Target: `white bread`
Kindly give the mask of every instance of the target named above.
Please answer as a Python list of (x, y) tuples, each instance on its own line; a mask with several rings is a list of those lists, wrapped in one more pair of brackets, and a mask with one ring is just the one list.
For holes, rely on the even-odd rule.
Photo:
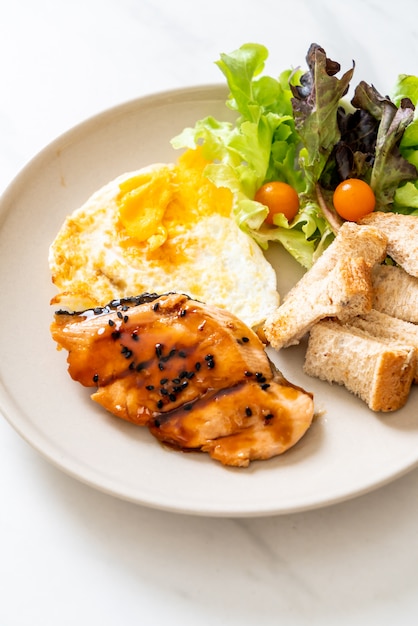
[(418, 322), (418, 278), (411, 276), (400, 267), (388, 265), (376, 265), (373, 269), (372, 275), (373, 293), (373, 308), (384, 313), (403, 320), (417, 324)]
[(275, 313), (267, 320), (264, 330), (266, 338), (275, 349), (279, 349), (299, 343), (303, 336), (320, 320), (326, 317), (336, 317), (340, 319), (347, 319), (353, 316), (370, 311), (372, 304), (372, 291), (369, 265), (362, 258), (340, 259), (326, 277), (316, 281), (305, 289), (295, 290), (292, 297), (285, 300)]
[(412, 276), (418, 277), (418, 217), (413, 215), (405, 215), (387, 212), (376, 211), (364, 217), (359, 223), (375, 227), (388, 238), (387, 253), (393, 260)]
[(329, 273), (335, 266), (339, 260), (354, 257), (363, 257), (370, 266), (383, 261), (386, 255), (387, 237), (372, 227), (361, 226), (352, 222), (344, 222), (334, 240), (317, 260), (310, 270), (305, 273), (295, 286), (284, 298), (292, 298), (294, 292), (311, 286), (315, 281), (319, 281), (327, 277)]
[[(355, 317), (349, 321), (349, 324), (364, 331), (370, 336), (372, 336), (388, 343), (398, 343), (407, 344), (414, 348), (418, 355), (418, 325), (396, 318), (376, 310), (372, 309), (369, 313)], [(417, 367), (415, 371), (414, 382), (418, 384), (418, 358), (417, 360)]]
[[(342, 385), (359, 397), (374, 411), (393, 411), (402, 407), (407, 400), (412, 382), (418, 382), (418, 326), (410, 322), (418, 322), (418, 278), (410, 275), (401, 267), (381, 265), (387, 254), (413, 273), (416, 262), (418, 273), (418, 219), (404, 220), (400, 216), (381, 214), (360, 224), (344, 223), (333, 243), (283, 300), (283, 304), (266, 320), (264, 332), (273, 347), (281, 348), (298, 342), (308, 329), (310, 333), (304, 367), (305, 374)], [(368, 295), (360, 296), (360, 282), (368, 282)], [(348, 294), (345, 303), (341, 295), (344, 291)], [(365, 274), (360, 277), (361, 261)]]
[(372, 304), (371, 268), (374, 264), (379, 263), (385, 258), (387, 238), (374, 229), (349, 222), (345, 222), (333, 242), (313, 266), (291, 290), (283, 300), (282, 305), (266, 319), (263, 330), (265, 338), (274, 348), (279, 349), (298, 343), (314, 324), (326, 317), (336, 317), (341, 320), (370, 311)]
[(324, 320), (315, 325), (311, 330), (304, 365), (304, 373), (332, 383), (343, 385), (351, 392), (359, 397), (374, 411), (390, 412), (400, 409), (407, 401), (412, 381), (416, 371), (417, 352), (410, 346), (387, 342), (371, 337), (365, 332), (352, 326), (344, 325), (334, 320)]

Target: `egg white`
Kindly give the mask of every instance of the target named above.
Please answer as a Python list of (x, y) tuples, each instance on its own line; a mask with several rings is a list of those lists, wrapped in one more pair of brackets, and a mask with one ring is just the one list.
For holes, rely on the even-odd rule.
[[(215, 212), (178, 231), (170, 243), (185, 253), (175, 263), (163, 258), (150, 258), (140, 248), (133, 254), (122, 245), (117, 233), (119, 183), (144, 171), (124, 173), (94, 193), (85, 204), (68, 216), (49, 250), (49, 264), (53, 281), (59, 292), (51, 301), (62, 308), (77, 310), (103, 305), (115, 298), (139, 295), (144, 292), (161, 293), (172, 291), (184, 293), (203, 302), (224, 308), (234, 314), (251, 327), (259, 326), (279, 305), (275, 271), (252, 238), (240, 229), (233, 218), (223, 216)], [(161, 164), (150, 166), (157, 169)]]

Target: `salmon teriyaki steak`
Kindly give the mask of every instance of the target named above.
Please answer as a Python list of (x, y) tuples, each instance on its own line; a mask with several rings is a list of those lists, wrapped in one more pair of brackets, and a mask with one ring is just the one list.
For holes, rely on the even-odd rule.
[(73, 313), (65, 311), (57, 311), (50, 329), (58, 347), (68, 350), (68, 369), (72, 378), (87, 387), (96, 387), (92, 399), (118, 417), (148, 428), (157, 439), (174, 448), (206, 452), (224, 465), (246, 467), (253, 460), (271, 458), (284, 452), (297, 443), (310, 427), (314, 414), (313, 395), (287, 381), (270, 360), (258, 335), (237, 317), (222, 309), (204, 304), (182, 294), (171, 293), (163, 295), (149, 294), (113, 301), (106, 306)]

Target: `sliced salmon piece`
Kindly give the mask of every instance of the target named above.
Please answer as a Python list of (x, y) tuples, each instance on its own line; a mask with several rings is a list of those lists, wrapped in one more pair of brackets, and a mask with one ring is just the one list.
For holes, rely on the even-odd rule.
[(264, 383), (254, 380), (239, 383), (231, 387), (210, 393), (192, 404), (183, 406), (174, 411), (155, 418), (149, 425), (152, 434), (166, 444), (184, 449), (200, 449), (225, 465), (241, 467), (247, 467), (252, 460), (265, 460), (281, 454), (296, 444), (306, 432), (312, 421), (313, 415), (313, 406), (312, 397), (298, 388), (291, 385), (277, 373), (275, 377)]

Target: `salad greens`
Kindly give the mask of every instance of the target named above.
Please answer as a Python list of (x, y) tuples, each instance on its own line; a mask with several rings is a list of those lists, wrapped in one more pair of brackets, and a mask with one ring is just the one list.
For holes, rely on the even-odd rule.
[[(234, 123), (217, 120), (210, 116), (196, 122), (194, 128), (187, 128), (171, 142), (175, 148), (200, 148), (208, 162), (205, 173), (216, 185), (229, 188), (233, 195), (233, 209), (238, 225), (247, 232), (265, 249), (271, 240), (280, 242), (301, 265), (307, 269), (331, 242), (341, 222), (332, 207), (332, 193), (338, 183), (347, 178), (361, 178), (370, 184), (376, 196), (376, 210), (400, 212), (418, 215), (418, 119), (415, 115), (415, 106), (418, 101), (418, 77), (401, 75), (394, 88), (392, 98), (381, 96), (375, 88), (362, 81), (355, 89), (351, 102), (344, 101), (354, 72), (354, 65), (339, 78), (340, 64), (327, 58), (325, 51), (316, 44), (311, 44), (306, 57), (307, 71), (286, 69), (275, 78), (263, 74), (268, 52), (265, 46), (248, 42), (230, 54), (222, 54), (216, 63), (226, 79), (229, 90), (226, 105), (238, 114)], [(264, 222), (269, 209), (254, 200), (255, 193), (263, 184), (274, 180), (283, 181), (293, 186), (299, 194), (300, 206), (298, 214), (290, 224), (282, 214), (275, 215), (273, 227)]]

